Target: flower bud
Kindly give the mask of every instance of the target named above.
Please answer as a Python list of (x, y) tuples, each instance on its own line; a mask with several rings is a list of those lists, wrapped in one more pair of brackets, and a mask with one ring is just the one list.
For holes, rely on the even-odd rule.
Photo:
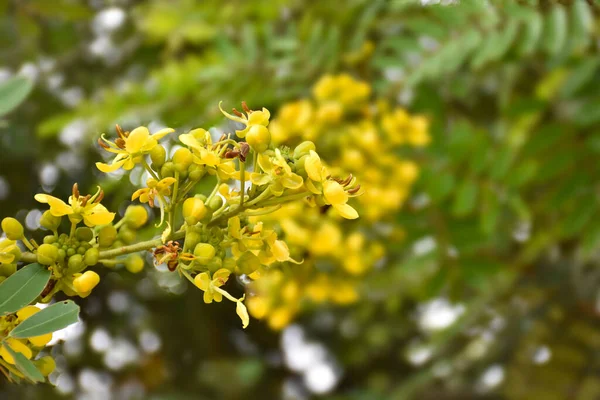
[(68, 258), (68, 270), (70, 274), (72, 274), (81, 271), (85, 266), (83, 260), (83, 256), (79, 254), (76, 254)]
[(163, 178), (169, 177), (173, 177), (174, 175), (174, 166), (173, 162), (169, 161), (170, 162), (166, 162), (161, 168), (161, 174)]
[(81, 241), (88, 242), (92, 240), (94, 235), (92, 229), (91, 229), (87, 227), (81, 227), (76, 229), (76, 238)]
[(37, 368), (42, 374), (43, 376), (47, 376), (51, 374), (55, 369), (56, 368), (56, 364), (54, 360), (51, 356), (45, 356), (33, 362)]
[(87, 296), (95, 286), (99, 283), (100, 279), (99, 275), (93, 271), (87, 271), (81, 275), (77, 277), (73, 280), (73, 286), (78, 294)]
[(187, 170), (190, 165), (192, 164), (193, 160), (193, 156), (190, 150), (184, 147), (177, 149), (173, 156), (172, 161), (173, 161), (174, 167), (177, 171), (181, 173)]
[(98, 263), (99, 255), (99, 250), (96, 248), (90, 248), (85, 252), (83, 260), (84, 264), (88, 266), (94, 265)]
[(124, 217), (126, 220), (126, 225), (133, 229), (138, 229), (146, 223), (148, 219), (148, 213), (145, 207), (141, 205), (131, 205), (126, 209)]
[(216, 210), (220, 209), (223, 204), (223, 199), (219, 196), (216, 195), (209, 201), (208, 206), (212, 211), (216, 211)]
[(46, 210), (43, 214), (40, 220), (40, 224), (42, 227), (47, 229), (53, 231), (57, 230), (59, 226), (61, 221), (61, 217), (58, 217), (51, 214), (50, 210)]
[(258, 257), (250, 251), (246, 251), (238, 258), (237, 263), (238, 271), (243, 274), (249, 275), (261, 267), (261, 263)]
[(56, 236), (52, 235), (48, 235), (43, 238), (43, 243), (48, 244), (52, 244), (57, 242), (57, 240)]
[(215, 257), (211, 259), (212, 260), (208, 263), (207, 267), (209, 271), (213, 273), (217, 271), (222, 268), (223, 262), (223, 260), (222, 259), (218, 257)]
[(17, 271), (17, 264), (15, 263), (13, 264), (0, 264), (0, 276), (7, 277), (11, 276), (11, 275)]
[(132, 255), (128, 256), (125, 262), (125, 266), (128, 271), (132, 273), (138, 273), (142, 271), (144, 267), (144, 261), (142, 257), (138, 254), (130, 254)]
[(255, 151), (260, 153), (267, 150), (271, 142), (271, 134), (267, 127), (262, 125), (252, 125), (248, 131), (246, 135), (246, 141), (251, 147)]
[(199, 243), (201, 239), (201, 235), (199, 233), (195, 232), (188, 232), (185, 237), (185, 248), (188, 249), (193, 249)]
[(194, 198), (189, 198), (184, 201), (182, 210), (183, 216), (185, 220), (188, 225), (194, 225), (204, 218), (207, 213), (207, 210), (205, 206), (204, 201), (198, 198), (192, 197)]
[(311, 150), (316, 152), (316, 147), (314, 143), (310, 141), (305, 141), (301, 143), (294, 149), (293, 156), (294, 160), (298, 160), (304, 156), (309, 154)]
[(99, 231), (98, 236), (98, 242), (100, 247), (110, 247), (115, 241), (117, 237), (117, 231), (112, 224), (104, 227)]
[(38, 247), (37, 252), (37, 260), (39, 264), (46, 265), (50, 265), (54, 263), (58, 258), (59, 254), (58, 253), (58, 249), (54, 246), (50, 244), (43, 244)]
[(155, 168), (160, 168), (164, 165), (166, 157), (166, 152), (165, 148), (161, 145), (155, 145), (150, 152), (150, 156), (152, 163)]
[(203, 165), (193, 164), (188, 168), (188, 176), (190, 180), (196, 181), (201, 179), (204, 174), (207, 168)]
[(215, 248), (211, 245), (207, 243), (200, 243), (195, 246), (194, 253), (196, 257), (196, 261), (203, 265), (207, 265), (210, 261), (215, 256), (216, 252)]
[(124, 226), (119, 229), (118, 238), (122, 240), (125, 244), (131, 244), (135, 242), (136, 236), (136, 232)]
[(13, 240), (17, 240), (22, 239), (24, 232), (23, 226), (16, 219), (11, 217), (7, 217), (2, 220), (1, 225), (3, 231), (6, 235), (8, 239)]

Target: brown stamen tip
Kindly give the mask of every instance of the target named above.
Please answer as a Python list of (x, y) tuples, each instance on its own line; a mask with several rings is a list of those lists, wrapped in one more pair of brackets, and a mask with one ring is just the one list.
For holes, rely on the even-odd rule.
[(91, 195), (89, 194), (87, 195), (82, 199), (81, 204), (84, 208), (91, 197)]
[(148, 202), (148, 203), (150, 206), (150, 207), (154, 208), (154, 199), (153, 197), (149, 197)]
[(242, 101), (242, 107), (243, 109), (246, 113), (250, 113), (251, 111), (247, 105), (248, 104), (244, 101)]
[(353, 180), (353, 176), (351, 173), (346, 179), (341, 182), (339, 182), (343, 185), (341, 186), (346, 186)]
[(78, 199), (80, 197), (80, 193), (78, 189), (78, 184), (76, 183), (74, 183), (72, 190), (73, 197), (76, 199)]
[(240, 112), (235, 108), (233, 108), (232, 111), (235, 115), (239, 117), (243, 117), (243, 114)]
[(175, 260), (169, 260), (167, 263), (168, 270), (172, 272), (176, 270), (179, 262), (177, 259), (173, 259)]
[(226, 159), (230, 159), (235, 158), (241, 154), (236, 150), (231, 150), (233, 151), (227, 151), (224, 155), (224, 156)]
[(360, 189), (361, 186), (359, 185), (354, 188), (347, 190), (347, 191), (349, 194), (353, 194), (357, 193)]
[(102, 200), (104, 196), (104, 194), (103, 190), (100, 190), (100, 191), (97, 198), (95, 199), (94, 203), (99, 204)]
[(124, 138), (126, 137), (125, 133), (121, 127), (119, 127), (121, 126), (117, 124), (115, 125), (116, 131), (117, 133), (120, 138)]
[(105, 144), (103, 140), (99, 138), (97, 142), (99, 146), (105, 149), (109, 149), (109, 147), (106, 143)]
[(124, 149), (125, 149), (126, 145), (126, 143), (124, 139), (120, 137), (115, 140), (115, 143), (119, 148)]

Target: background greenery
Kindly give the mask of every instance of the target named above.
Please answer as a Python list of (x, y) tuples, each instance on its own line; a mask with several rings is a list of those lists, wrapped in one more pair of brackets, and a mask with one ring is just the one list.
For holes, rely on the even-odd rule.
[[(98, 156), (93, 139), (114, 125), (161, 124), (182, 128), (224, 123), (215, 104), (247, 101), (254, 109), (264, 105), (275, 112), (282, 103), (306, 96), (320, 75), (345, 71), (372, 84), (377, 96), (430, 117), (432, 144), (420, 154), (421, 176), (406, 207), (389, 221), (401, 227), (406, 235), (383, 266), (365, 277), (368, 293), (353, 307), (321, 307), (304, 314), (293, 328), (278, 334), (255, 320), (243, 334), (236, 317), (219, 305), (204, 306), (200, 292), (186, 289), (148, 267), (143, 278), (119, 271), (109, 272), (91, 297), (80, 301), (85, 328), (54, 349), (59, 356), (58, 388), (2, 385), (0, 395), (18, 398), (85, 396), (111, 394), (128, 398), (302, 398), (316, 396), (290, 362), (290, 341), (297, 340), (300, 328), (309, 342), (328, 354), (339, 380), (326, 398), (353, 399), (492, 399), (595, 399), (600, 397), (600, 270), (599, 178), (600, 74), (598, 7), (593, 1), (461, 1), (457, 2), (351, 1), (337, 3), (295, 0), (210, 2), (178, 1), (0, 1), (0, 76), (21, 75), (36, 83), (25, 103), (5, 117), (0, 130), (0, 206), (3, 215), (35, 219), (33, 194), (43, 189), (65, 198), (74, 180), (89, 188), (103, 178), (91, 166)], [(133, 185), (125, 179), (102, 182), (110, 194), (107, 204), (122, 209)], [(111, 346), (123, 351), (114, 354), (102, 347), (108, 333)]]

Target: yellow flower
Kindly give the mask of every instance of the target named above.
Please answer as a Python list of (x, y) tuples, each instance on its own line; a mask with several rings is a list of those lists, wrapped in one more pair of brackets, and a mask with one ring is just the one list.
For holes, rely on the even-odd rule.
[(98, 142), (105, 150), (117, 154), (111, 164), (107, 164), (99, 162), (96, 163), (97, 168), (106, 173), (115, 171), (122, 167), (126, 170), (130, 170), (138, 163), (142, 161), (143, 155), (148, 154), (158, 143), (161, 138), (174, 131), (171, 127), (163, 129), (156, 133), (151, 135), (148, 129), (142, 126), (137, 128), (130, 132), (124, 132), (117, 124), (117, 132), (119, 136), (114, 142), (107, 140), (103, 134)]
[(210, 133), (203, 129), (199, 128), (191, 131), (187, 134), (183, 134), (179, 136), (179, 140), (193, 151), (193, 160), (195, 164), (206, 166), (208, 170), (209, 174), (218, 176), (221, 180), (225, 181), (231, 179), (232, 175), (235, 171), (235, 165), (232, 159), (222, 159), (221, 153), (225, 145), (214, 144)]
[(73, 185), (73, 194), (68, 198), (69, 205), (65, 204), (61, 199), (45, 194), (36, 194), (35, 198), (38, 202), (50, 204), (50, 213), (54, 216), (58, 217), (67, 215), (72, 223), (78, 223), (82, 221), (89, 227), (108, 224), (114, 219), (115, 213), (109, 212), (100, 202), (103, 197), (103, 192), (98, 186), (98, 190), (95, 195), (80, 196), (78, 189), (77, 184)]
[(242, 322), (243, 329), (245, 329), (249, 324), (249, 318), (248, 311), (246, 307), (243, 303), (245, 296), (244, 296), (236, 302), (236, 312), (237, 314), (240, 318)]
[(245, 115), (241, 113), (235, 112), (240, 116), (235, 116), (228, 113), (223, 110), (219, 102), (219, 108), (222, 113), (229, 119), (246, 125), (246, 128), (242, 130), (236, 130), (236, 135), (241, 138), (244, 138), (251, 128), (255, 125), (261, 125), (266, 127), (269, 123), (270, 113), (266, 108), (263, 108), (262, 111), (253, 111), (248, 108), (245, 103), (242, 103), (243, 108), (246, 113)]
[(138, 199), (143, 203), (148, 203), (151, 207), (155, 207), (155, 201), (158, 202), (161, 214), (161, 220), (159, 225), (162, 225), (164, 218), (164, 209), (166, 205), (164, 197), (171, 194), (170, 186), (176, 182), (176, 178), (168, 177), (158, 181), (153, 178), (149, 178), (146, 182), (148, 188), (137, 189), (132, 195), (131, 201)]
[(260, 186), (268, 184), (272, 194), (276, 196), (281, 196), (286, 189), (296, 190), (303, 186), (303, 181), (302, 177), (292, 172), (291, 168), (281, 153), (279, 149), (275, 149), (275, 154), (260, 153), (258, 157), (258, 164), (265, 174), (255, 172), (251, 173), (251, 179), (252, 183)]
[(0, 264), (7, 264), (11, 263), (15, 260), (16, 254), (21, 253), (15, 241), (8, 239), (4, 239), (6, 240), (0, 241)]
[[(41, 309), (35, 306), (27, 306), (16, 312), (19, 322), (22, 322), (33, 315), (40, 311)], [(52, 338), (52, 332), (47, 334), (41, 335), (27, 338), (32, 345), (36, 347), (41, 347), (46, 345)]]
[(194, 281), (197, 287), (204, 291), (204, 302), (208, 304), (213, 302), (222, 302), (222, 290), (217, 290), (226, 283), (231, 272), (229, 270), (222, 268), (213, 273), (212, 278), (210, 276), (208, 272), (203, 272), (195, 276)]
[[(358, 213), (354, 208), (347, 204), (349, 195), (340, 182), (328, 178), (329, 174), (327, 168), (322, 163), (317, 153), (312, 150), (305, 161), (305, 169), (310, 180), (306, 182), (308, 189), (315, 194), (322, 194), (326, 204), (330, 204), (341, 216), (347, 219), (354, 219), (358, 218)], [(310, 181), (316, 181), (316, 185)]]

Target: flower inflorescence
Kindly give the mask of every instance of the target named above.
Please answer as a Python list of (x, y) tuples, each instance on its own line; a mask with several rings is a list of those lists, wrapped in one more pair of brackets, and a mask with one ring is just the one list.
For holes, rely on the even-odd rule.
[[(160, 141), (175, 130), (167, 128), (153, 134), (145, 127), (138, 127), (129, 132), (116, 125), (117, 136), (113, 141), (103, 134), (98, 142), (103, 150), (115, 155), (110, 163), (96, 162), (97, 168), (104, 173), (141, 168), (148, 174), (145, 186), (132, 193), (131, 199), (160, 210), (160, 215), (155, 238), (139, 242), (137, 232), (150, 220), (146, 206), (130, 204), (120, 220), (102, 204), (104, 193), (99, 187), (94, 194), (82, 195), (77, 184), (73, 185), (72, 194), (66, 202), (48, 194), (37, 194), (34, 199), (49, 206), (41, 218), (40, 226), (48, 231), (41, 244), (25, 236), (23, 226), (13, 218), (4, 218), (2, 228), (7, 238), (0, 242), (0, 282), (15, 273), (19, 262), (37, 263), (50, 273), (48, 283), (35, 302), (48, 303), (58, 294), (87, 297), (101, 281), (101, 266), (112, 268), (120, 264), (133, 273), (140, 272), (145, 264), (141, 252), (150, 251), (156, 265), (165, 264), (169, 271), (176, 272), (204, 292), (204, 303), (219, 302), (224, 298), (236, 303), (236, 311), (245, 329), (249, 323), (249, 316), (244, 303), (246, 296), (234, 297), (225, 288), (232, 276), (244, 275), (257, 282), (284, 263), (300, 264), (304, 260), (292, 258), (288, 245), (276, 231), (262, 221), (289, 203), (303, 202), (309, 206), (332, 209), (344, 218), (355, 219), (359, 214), (347, 201), (363, 193), (354, 176), (337, 176), (321, 161), (314, 143), (306, 140), (293, 148), (274, 145), (269, 125), (270, 113), (265, 109), (253, 111), (243, 102), (242, 111), (222, 112), (229, 119), (241, 125), (242, 129), (216, 138), (208, 131), (198, 128), (177, 136), (181, 145), (170, 157)], [(32, 307), (0, 317), (0, 340), (4, 346), (29, 358), (36, 357), (44, 344), (40, 338), (14, 339), (5, 337)], [(17, 374), (10, 366), (12, 353), (0, 347), (0, 371)], [(210, 193), (201, 193), (204, 182), (215, 182)], [(38, 362), (50, 371), (48, 359), (40, 358)], [(27, 250), (22, 253), (19, 240)]]

